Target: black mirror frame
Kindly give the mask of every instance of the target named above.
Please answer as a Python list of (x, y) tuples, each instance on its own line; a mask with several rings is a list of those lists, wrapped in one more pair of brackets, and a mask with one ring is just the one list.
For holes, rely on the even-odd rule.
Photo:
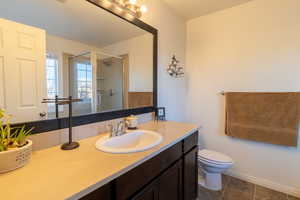
[[(124, 20), (152, 34), (153, 34), (153, 106), (137, 108), (112, 111), (98, 113), (86, 114), (88, 115), (74, 116), (72, 119), (73, 126), (77, 126), (104, 121), (125, 117), (133, 114), (135, 115), (154, 112), (156, 111), (157, 103), (157, 72), (158, 40), (158, 30), (135, 17), (128, 17), (119, 15), (112, 10), (113, 9), (103, 7), (94, 0), (85, 0), (87, 1), (102, 9), (103, 9)], [(38, 134), (44, 132), (52, 131), (65, 128), (68, 128), (68, 118), (61, 118), (57, 119), (53, 119), (36, 121), (13, 124), (13, 126), (17, 126), (24, 125), (28, 128), (34, 127), (33, 134)]]

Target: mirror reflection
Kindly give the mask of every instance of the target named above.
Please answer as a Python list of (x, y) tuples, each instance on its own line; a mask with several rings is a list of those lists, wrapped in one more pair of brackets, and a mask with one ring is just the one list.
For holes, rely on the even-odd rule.
[[(68, 0), (64, 1), (54, 0), (45, 0), (41, 1), (33, 0), (2, 0), (0, 14), (0, 107), (5, 109), (14, 116), (13, 122), (23, 122), (56, 118), (55, 105), (41, 103), (44, 98), (52, 99), (56, 97), (66, 97), (71, 96), (82, 100), (73, 104), (73, 115), (82, 115), (91, 113), (142, 107), (153, 106), (153, 35), (98, 7), (84, 0)], [(68, 106), (59, 106), (58, 117), (66, 117), (68, 113)]]

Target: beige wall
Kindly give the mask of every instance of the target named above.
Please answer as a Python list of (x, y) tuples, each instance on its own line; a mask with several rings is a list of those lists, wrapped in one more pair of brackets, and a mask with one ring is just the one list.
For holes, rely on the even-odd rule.
[(173, 120), (180, 121), (184, 119), (185, 91), (185, 79), (183, 78), (176, 79), (169, 76), (166, 71), (167, 66), (170, 64), (173, 53), (174, 53), (183, 66), (185, 62), (185, 49), (186, 29), (186, 25), (184, 20), (176, 15), (162, 0), (149, 0), (145, 2), (148, 7), (148, 11), (144, 16), (143, 14), (142, 20), (158, 29), (158, 105), (166, 107), (167, 120)]
[(108, 53), (115, 55), (124, 55), (129, 54), (129, 92), (153, 92), (153, 36), (149, 33), (144, 33), (146, 34), (136, 37), (123, 41), (104, 47), (103, 47), (102, 51)]
[(218, 94), (223, 91), (300, 91), (300, 56), (300, 22), (300, 0), (254, 0), (249, 3), (188, 21), (187, 26), (187, 78), (188, 82), (187, 91), (187, 99), (186, 120), (201, 125), (201, 142), (203, 147), (223, 152), (231, 156), (235, 161), (234, 167), (230, 171), (233, 175), (282, 191), (300, 196), (300, 148), (289, 148), (235, 139), (225, 136), (224, 131), (224, 97)]

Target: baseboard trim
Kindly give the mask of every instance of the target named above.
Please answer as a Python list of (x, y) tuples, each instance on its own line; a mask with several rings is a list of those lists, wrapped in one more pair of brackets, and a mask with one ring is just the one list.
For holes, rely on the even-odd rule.
[(258, 185), (271, 189), (277, 191), (294, 196), (300, 198), (300, 189), (295, 187), (292, 187), (280, 184), (261, 178), (256, 177), (243, 173), (231, 171), (229, 171), (224, 174), (243, 180), (257, 185)]

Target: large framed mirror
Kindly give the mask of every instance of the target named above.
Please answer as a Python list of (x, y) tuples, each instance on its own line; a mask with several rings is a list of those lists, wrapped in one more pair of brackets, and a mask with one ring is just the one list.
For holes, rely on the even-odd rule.
[(43, 104), (42, 99), (51, 99), (71, 96), (81, 101), (73, 104), (73, 122), (74, 126), (122, 117), (132, 114), (140, 114), (154, 111), (156, 106), (157, 92), (157, 30), (134, 17), (130, 18), (118, 15), (111, 10), (95, 3), (95, 1), (79, 0), (45, 0), (41, 1), (33, 0), (3, 0), (0, 12), (0, 106), (13, 116), (11, 121), (16, 124), (25, 124), (35, 127), (35, 133), (65, 128), (68, 120), (68, 106), (61, 106), (57, 107), (53, 104)]

